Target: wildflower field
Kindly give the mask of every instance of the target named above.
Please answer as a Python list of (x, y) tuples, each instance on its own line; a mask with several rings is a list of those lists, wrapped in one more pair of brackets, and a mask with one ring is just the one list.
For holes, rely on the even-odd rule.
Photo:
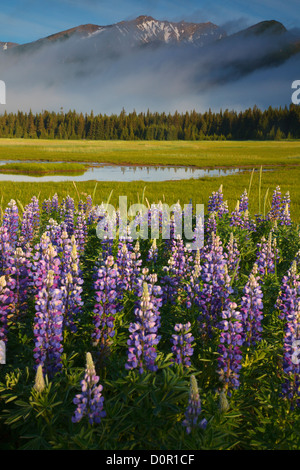
[[(164, 238), (161, 228), (163, 213), (160, 206), (132, 216), (126, 233), (112, 238), (105, 203), (95, 205), (90, 195), (76, 203), (70, 195), (61, 200), (56, 195), (43, 201), (34, 196), (23, 210), (12, 199), (3, 211), (0, 230), (0, 338), (2, 349), (0, 369), (0, 449), (84, 449), (125, 450), (284, 449), (295, 450), (300, 448), (299, 381), (300, 375), (300, 246), (299, 227), (291, 219), (289, 193), (282, 193), (278, 186), (273, 189), (270, 209), (264, 214), (250, 213), (247, 190), (242, 193), (233, 211), (229, 211), (221, 188), (211, 194), (204, 220), (204, 245), (193, 251), (183, 236), (176, 235), (176, 220), (182, 217), (181, 207), (175, 205), (170, 220), (170, 237)], [(133, 239), (132, 230), (156, 218), (155, 209), (159, 215), (158, 237)], [(100, 238), (97, 227), (104, 220), (107, 237)], [(195, 234), (199, 228), (195, 215), (192, 221)]]

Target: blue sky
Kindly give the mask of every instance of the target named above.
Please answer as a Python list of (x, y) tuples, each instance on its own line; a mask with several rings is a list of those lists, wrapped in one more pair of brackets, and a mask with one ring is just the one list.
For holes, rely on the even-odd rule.
[(158, 19), (168, 19), (174, 21), (184, 20), (197, 22), (206, 21), (211, 21), (219, 25), (224, 25), (232, 32), (262, 20), (274, 19), (282, 22), (289, 29), (300, 26), (300, 15), (299, 0), (253, 0), (249, 1), (235, 0), (215, 0), (211, 2), (203, 0), (42, 0), (2, 0), (0, 11), (0, 41), (9, 41), (21, 43), (29, 42), (66, 29), (82, 24), (90, 23), (105, 25), (128, 19), (134, 18), (142, 14), (150, 15)]

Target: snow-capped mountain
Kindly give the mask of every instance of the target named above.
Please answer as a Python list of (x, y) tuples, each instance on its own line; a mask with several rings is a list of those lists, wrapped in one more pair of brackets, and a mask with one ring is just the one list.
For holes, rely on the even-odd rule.
[(157, 20), (149, 16), (140, 16), (132, 21), (122, 21), (118, 23), (106, 26), (102, 26), (91, 24), (81, 25), (49, 36), (30, 43), (30, 45), (41, 45), (48, 42), (64, 41), (71, 38), (80, 38), (84, 39), (93, 38), (99, 40), (101, 35), (101, 41), (108, 39), (117, 43), (125, 43), (130, 46), (135, 46), (154, 43), (159, 44), (172, 44), (187, 43), (202, 46), (222, 37), (226, 36), (226, 32), (221, 28), (214, 24), (209, 22), (205, 23), (194, 23), (182, 21), (177, 23), (173, 22)]
[[(115, 24), (114, 26), (123, 37), (125, 37), (131, 34), (135, 41), (148, 44), (152, 42), (171, 43), (192, 43), (201, 46), (210, 41), (221, 38), (227, 34), (219, 27), (209, 22), (207, 23), (193, 23), (182, 21), (177, 23), (166, 21), (160, 21), (148, 16), (140, 16), (132, 21), (125, 21)], [(102, 27), (99, 31), (103, 31)]]

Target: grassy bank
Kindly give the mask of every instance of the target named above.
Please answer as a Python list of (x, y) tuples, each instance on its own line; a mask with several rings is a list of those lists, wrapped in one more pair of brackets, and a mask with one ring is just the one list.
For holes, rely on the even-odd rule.
[(272, 166), (300, 166), (300, 141), (235, 142), (179, 141), (164, 142), (150, 141), (63, 141), (8, 139), (0, 139), (0, 160), (27, 160), (79, 162), (100, 162), (113, 164), (148, 165), (173, 165), (205, 167), (230, 167), (235, 166), (253, 168)]
[(25, 174), (38, 176), (40, 175), (57, 174), (59, 175), (84, 173), (85, 169), (84, 165), (77, 163), (49, 163), (45, 164), (41, 163), (8, 163), (0, 167), (0, 173), (17, 174)]

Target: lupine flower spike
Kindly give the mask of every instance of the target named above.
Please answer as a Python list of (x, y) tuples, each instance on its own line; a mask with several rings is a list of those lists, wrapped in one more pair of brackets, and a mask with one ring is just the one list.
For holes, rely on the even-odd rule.
[(201, 419), (200, 416), (202, 412), (201, 403), (198, 386), (196, 379), (194, 375), (192, 375), (190, 381), (190, 392), (188, 404), (187, 408), (185, 412), (185, 418), (182, 423), (186, 430), (187, 434), (191, 433), (193, 429), (199, 428), (202, 429), (206, 429), (207, 424), (207, 420), (204, 418)]
[(176, 333), (172, 335), (172, 339), (173, 345), (171, 349), (175, 357), (174, 362), (178, 364), (182, 364), (188, 368), (191, 364), (190, 358), (193, 354), (193, 350), (192, 343), (194, 339), (191, 332), (191, 323), (189, 322), (184, 325), (182, 324), (176, 324), (174, 328), (175, 332)]
[(38, 392), (41, 393), (45, 388), (45, 382), (44, 378), (42, 365), (40, 364), (37, 369), (35, 379), (34, 389)]
[(77, 423), (81, 421), (83, 417), (87, 417), (90, 424), (99, 424), (106, 415), (106, 411), (103, 408), (104, 397), (102, 395), (103, 386), (101, 384), (97, 385), (99, 381), (99, 377), (96, 375), (95, 368), (91, 354), (87, 352), (86, 357), (86, 366), (84, 379), (81, 382), (81, 393), (76, 395), (73, 402), (77, 407), (74, 415), (72, 418), (72, 423)]
[(157, 334), (159, 323), (159, 313), (154, 303), (152, 304), (147, 283), (143, 283), (143, 291), (141, 299), (135, 311), (136, 321), (130, 324), (129, 330), (130, 334), (130, 337), (128, 341), (128, 360), (125, 366), (126, 369), (133, 369), (138, 367), (141, 374), (143, 373), (145, 368), (153, 372), (157, 371), (158, 367), (155, 363), (157, 355), (156, 346), (159, 342), (161, 338)]

